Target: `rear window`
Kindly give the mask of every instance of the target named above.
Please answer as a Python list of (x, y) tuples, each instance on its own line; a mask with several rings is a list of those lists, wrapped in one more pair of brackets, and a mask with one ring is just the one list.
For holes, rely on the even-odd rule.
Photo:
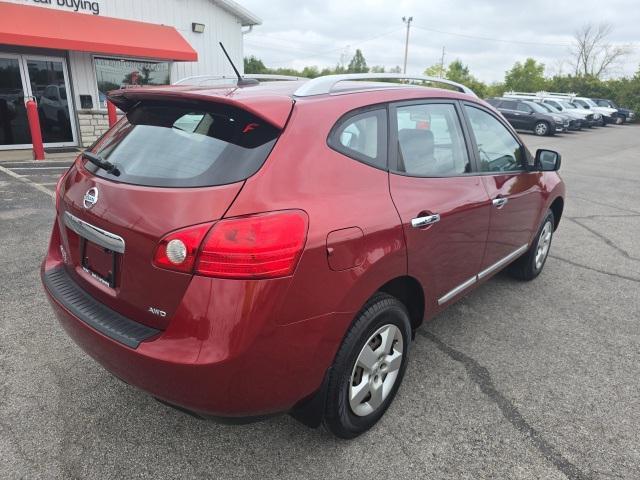
[(89, 162), (84, 163), (86, 168), (98, 176), (119, 182), (147, 186), (170, 187), (197, 187), (223, 185), (243, 180), (254, 174), (262, 165), (271, 151), (280, 132), (277, 128), (243, 110), (225, 105), (174, 104), (166, 103), (140, 103), (128, 112), (125, 119), (103, 137), (95, 146), (92, 151), (117, 166), (117, 174), (109, 173)]

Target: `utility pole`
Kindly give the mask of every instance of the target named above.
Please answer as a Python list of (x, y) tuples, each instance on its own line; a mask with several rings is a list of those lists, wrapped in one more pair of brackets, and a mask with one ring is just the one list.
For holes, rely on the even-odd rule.
[(407, 67), (408, 51), (409, 37), (411, 22), (413, 21), (413, 17), (402, 17), (402, 21), (407, 25), (406, 36), (405, 44), (404, 63), (403, 73), (406, 74)]
[(442, 53), (440, 67), (440, 78), (444, 78), (445, 74), (443, 73), (445, 72), (444, 68), (445, 56), (445, 48), (443, 45), (442, 49)]

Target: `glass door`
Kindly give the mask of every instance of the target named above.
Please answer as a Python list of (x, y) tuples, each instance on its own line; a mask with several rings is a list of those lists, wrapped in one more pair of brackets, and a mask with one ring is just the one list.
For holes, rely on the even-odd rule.
[(32, 56), (23, 56), (24, 68), (29, 81), (28, 87), (30, 96), (34, 97), (37, 101), (43, 139), (45, 146), (67, 146), (76, 145), (75, 123), (66, 67), (66, 62), (63, 58)]
[(27, 94), (26, 89), (25, 74), (21, 57), (16, 55), (0, 53), (0, 150), (20, 148), (29, 148), (31, 140), (24, 99)]
[(8, 54), (0, 52), (0, 150), (27, 148), (31, 148), (31, 138), (26, 111), (25, 100), (30, 97), (36, 98), (43, 139), (45, 147), (76, 146), (77, 142), (76, 126), (70, 92), (66, 62), (65, 58)]

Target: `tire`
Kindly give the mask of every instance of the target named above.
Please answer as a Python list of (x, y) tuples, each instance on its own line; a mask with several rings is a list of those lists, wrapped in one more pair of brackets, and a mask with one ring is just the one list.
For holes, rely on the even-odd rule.
[[(365, 305), (346, 334), (337, 354), (328, 380), (327, 395), (323, 420), (325, 428), (339, 438), (348, 439), (354, 438), (371, 428), (383, 415), (392, 401), (402, 381), (406, 368), (411, 338), (411, 325), (406, 307), (396, 297), (383, 293), (376, 293)], [(365, 369), (365, 364), (370, 366)]]
[(552, 211), (548, 210), (533, 242), (531, 246), (523, 256), (510, 265), (507, 272), (514, 278), (525, 281), (529, 281), (535, 279), (541, 272), (544, 267), (551, 246), (554, 230), (555, 221)]
[(624, 124), (625, 121), (623, 117), (616, 117), (615, 125), (620, 125)]
[(543, 121), (540, 121), (535, 124), (534, 129), (534, 134), (538, 136), (545, 136), (550, 135), (551, 131), (548, 123)]

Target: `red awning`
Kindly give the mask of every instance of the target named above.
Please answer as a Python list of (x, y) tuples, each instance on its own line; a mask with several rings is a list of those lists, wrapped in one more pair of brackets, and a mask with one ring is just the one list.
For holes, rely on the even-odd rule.
[(50, 8), (20, 5), (0, 1), (0, 44), (87, 52), (178, 61), (197, 61), (197, 53), (174, 27), (86, 14), (73, 13)]

